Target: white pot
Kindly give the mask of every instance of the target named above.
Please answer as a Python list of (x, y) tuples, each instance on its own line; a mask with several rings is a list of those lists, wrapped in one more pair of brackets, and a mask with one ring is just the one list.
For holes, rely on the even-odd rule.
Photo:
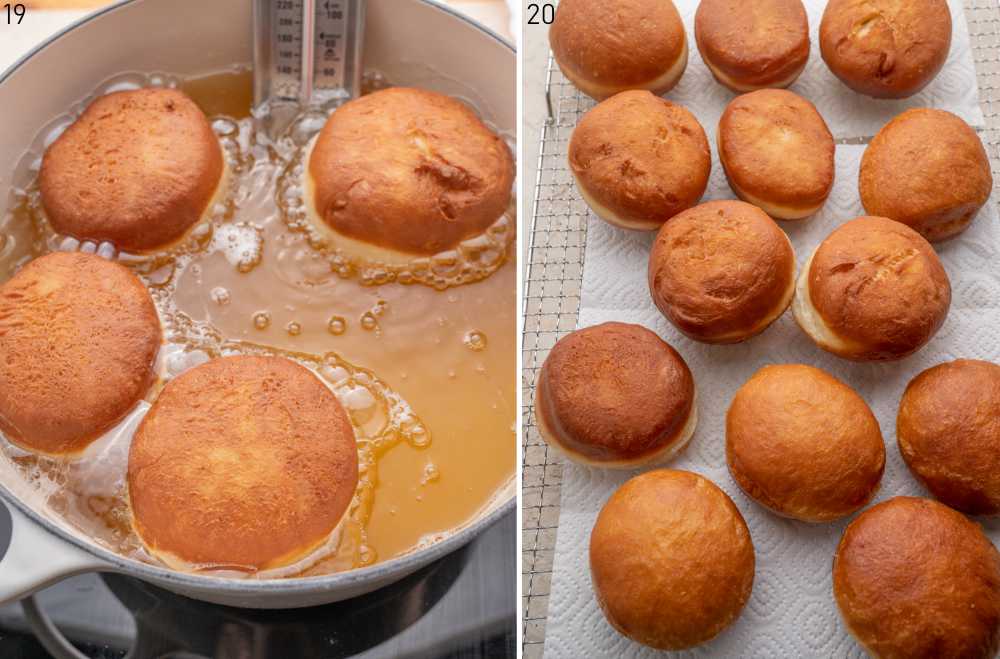
[[(217, 71), (252, 62), (252, 0), (128, 0), (85, 18), (35, 49), (0, 77), (0, 105), (5, 116), (0, 128), (0, 189), (10, 189), (14, 182), (15, 166), (43, 125), (92, 92), (98, 83), (122, 71), (165, 72), (183, 76)], [(428, 547), (370, 567), (322, 577), (267, 580), (235, 580), (180, 573), (128, 559), (100, 547), (49, 513), (8, 461), (0, 460), (0, 495), (7, 502), (12, 518), (12, 542), (0, 562), (0, 603), (16, 600), (67, 576), (92, 571), (124, 573), (192, 598), (225, 605), (258, 608), (288, 608), (317, 605), (354, 597), (392, 583), (459, 548), (515, 506), (513, 485), (495, 504), (454, 535)], [(492, 33), (431, 0), (368, 0), (364, 59), (366, 68), (378, 70), (394, 81), (471, 98), (490, 122), (513, 135), (516, 127), (516, 57), (512, 46)]]

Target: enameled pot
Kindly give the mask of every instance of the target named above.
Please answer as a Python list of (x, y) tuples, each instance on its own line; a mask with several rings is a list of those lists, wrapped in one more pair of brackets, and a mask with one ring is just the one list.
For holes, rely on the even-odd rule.
[[(252, 0), (128, 0), (89, 16), (43, 43), (0, 76), (0, 103), (4, 120), (0, 125), (0, 190), (24, 184), (16, 165), (46, 121), (59, 116), (111, 76), (126, 72), (166, 72), (182, 76), (209, 73), (252, 62)], [(322, 577), (263, 580), (239, 580), (186, 574), (125, 558), (99, 546), (49, 512), (8, 460), (0, 458), (0, 493), (11, 514), (11, 542), (0, 562), (0, 603), (17, 600), (70, 575), (94, 571), (121, 573), (203, 601), (239, 607), (288, 608), (318, 605), (358, 596), (394, 582), (461, 547), (514, 507), (515, 493), (513, 482), (469, 524), (440, 542), (370, 567)], [(492, 123), (513, 135), (516, 124), (516, 59), (513, 47), (495, 34), (431, 0), (368, 0), (364, 68), (378, 70), (390, 80), (469, 98)]]

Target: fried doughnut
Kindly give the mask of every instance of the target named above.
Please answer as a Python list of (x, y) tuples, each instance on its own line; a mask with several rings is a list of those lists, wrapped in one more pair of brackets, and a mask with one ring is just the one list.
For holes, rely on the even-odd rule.
[(656, 334), (638, 325), (610, 322), (576, 331), (564, 337), (553, 347), (538, 376), (535, 406), (538, 429), (544, 440), (576, 462), (615, 468), (628, 468), (667, 460), (683, 450), (692, 437), (697, 421), (694, 380), (683, 358)]
[(866, 216), (854, 219), (842, 225), (823, 241), (803, 268), (798, 280), (793, 310), (797, 323), (818, 346), (841, 357), (858, 361), (897, 360), (916, 352), (931, 339), (944, 322), (951, 303), (951, 290), (948, 276), (940, 260), (929, 243), (915, 231), (905, 225), (886, 218)]
[(695, 205), (701, 198), (706, 188), (711, 168), (710, 150), (704, 131), (693, 115), (686, 109), (645, 91), (627, 91), (600, 103), (585, 115), (574, 130), (569, 146), (568, 159), (580, 194), (594, 212), (605, 221), (623, 228), (654, 231), (674, 215)]
[(938, 502), (922, 498), (896, 497), (864, 511), (846, 528), (835, 556), (833, 567), (833, 588), (837, 605), (849, 631), (871, 656), (882, 659), (909, 657), (961, 657), (965, 659), (992, 659), (1000, 646), (1000, 554), (977, 524)]
[(564, 75), (579, 89), (596, 100), (603, 100), (623, 91), (641, 89), (660, 95), (672, 89), (683, 75), (688, 60), (688, 48), (685, 30), (680, 15), (671, 0), (562, 0), (558, 5), (554, 21), (549, 30), (549, 40), (555, 59)]
[(985, 361), (960, 359), (935, 366), (920, 373), (908, 384), (900, 404), (897, 419), (897, 439), (900, 451), (911, 472), (942, 502), (967, 514), (986, 515), (1000, 515), (1000, 365)]
[(910, 226), (930, 241), (941, 241), (953, 237), (966, 229), (990, 196), (993, 185), (990, 163), (983, 145), (975, 131), (960, 118), (946, 111), (931, 109), (911, 109), (895, 117), (880, 130), (865, 150), (861, 163), (859, 178), (860, 197), (867, 213), (890, 218)]
[(795, 254), (789, 239), (768, 215), (755, 206), (739, 201), (713, 201), (701, 204), (679, 214), (663, 225), (655, 240), (649, 256), (648, 279), (651, 296), (658, 309), (683, 333), (693, 339), (708, 343), (732, 343), (745, 340), (763, 331), (789, 307), (795, 290)]
[(225, 189), (226, 170), (221, 147), (204, 114), (192, 100), (179, 90), (151, 88), (111, 93), (96, 99), (70, 127), (45, 151), (39, 176), (41, 199), (47, 217), (55, 232), (94, 242), (111, 241), (117, 248), (131, 252), (145, 252), (162, 248), (181, 239), (189, 229), (205, 218)]
[(914, 95), (930, 83), (944, 65), (950, 49), (952, 26), (950, 11), (945, 0), (865, 0), (830, 0), (826, 5), (819, 32), (821, 54), (833, 74), (854, 91), (876, 98), (904, 98)]
[(307, 211), (314, 227), (332, 236), (336, 245), (349, 253), (390, 263), (405, 263), (415, 257), (428, 256), (457, 247), (460, 242), (482, 233), (509, 209), (514, 177), (513, 159), (506, 143), (477, 117), (469, 107), (454, 98), (426, 90), (399, 87), (381, 90), (350, 101), (334, 111), (308, 150), (304, 178)]
[(773, 87), (787, 87), (795, 81), (806, 65), (810, 50), (808, 19), (801, 0), (756, 0), (750, 3), (739, 0), (700, 0), (695, 16), (695, 36), (698, 48), (707, 67), (720, 83), (738, 93)]
[(154, 379), (154, 367), (162, 336), (159, 319), (151, 297), (141, 281), (126, 267), (96, 255), (77, 252), (56, 252), (31, 261), (0, 288), (0, 428), (10, 441), (30, 451), (52, 455), (73, 455), (82, 452), (91, 442), (117, 423), (145, 396)]
[(647, 472), (629, 480), (614, 493), (601, 510), (590, 536), (590, 570), (596, 599), (609, 623), (619, 632), (640, 643), (661, 650), (680, 650), (708, 642), (737, 619), (751, 594), (755, 568), (754, 548), (746, 522), (730, 498), (710, 480), (691, 472), (663, 469)]
[(736, 393), (726, 416), (726, 452), (729, 469), (734, 479), (749, 496), (780, 515), (808, 522), (826, 522), (848, 515), (866, 505), (878, 491), (885, 464), (885, 448), (878, 423), (865, 401), (851, 388), (822, 370), (802, 364), (769, 365), (757, 371)]
[(794, 220), (810, 216), (822, 208), (832, 189), (835, 172), (835, 144), (827, 125), (812, 103), (788, 90), (766, 89), (742, 95), (730, 102), (720, 120), (717, 138), (720, 159), (731, 187), (740, 198), (759, 207), (776, 219)]
[(137, 429), (129, 453), (127, 481), (134, 528), (148, 551), (176, 570), (227, 569), (255, 572), (292, 564), (322, 545), (341, 522), (358, 484), (358, 453), (353, 429), (345, 411), (331, 390), (310, 370), (284, 357), (243, 356), (217, 358), (184, 372), (167, 384)]

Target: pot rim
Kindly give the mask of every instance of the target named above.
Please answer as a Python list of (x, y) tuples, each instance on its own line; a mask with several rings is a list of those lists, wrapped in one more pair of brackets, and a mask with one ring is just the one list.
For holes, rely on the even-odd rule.
[[(8, 68), (0, 73), (0, 85), (4, 82), (34, 56), (70, 32), (104, 15), (117, 10), (122, 7), (147, 0), (118, 0), (112, 4), (84, 16), (59, 30), (29, 50), (12, 63)], [(476, 29), (508, 49), (516, 56), (516, 49), (512, 42), (497, 33), (490, 28), (475, 21), (437, 0), (414, 0), (450, 15)]]
[[(460, 548), (502, 517), (515, 509), (516, 491), (493, 510), (474, 518), (445, 539), (374, 565), (321, 576), (265, 579), (237, 579), (180, 572), (122, 556), (93, 542), (87, 542), (55, 524), (21, 500), (4, 483), (0, 483), (0, 496), (48, 533), (106, 562), (116, 571), (157, 583), (165, 583), (195, 591), (208, 589), (247, 594), (266, 594), (333, 589), (379, 579), (386, 575), (415, 570)], [(116, 3), (87, 15), (58, 31), (25, 53), (0, 74), (0, 86), (37, 54), (71, 32), (102, 16), (127, 5), (147, 0), (121, 0)], [(444, 12), (476, 29), (516, 54), (516, 50), (512, 43), (495, 32), (436, 0), (415, 0), (436, 10)], [(510, 480), (516, 488), (516, 473)]]

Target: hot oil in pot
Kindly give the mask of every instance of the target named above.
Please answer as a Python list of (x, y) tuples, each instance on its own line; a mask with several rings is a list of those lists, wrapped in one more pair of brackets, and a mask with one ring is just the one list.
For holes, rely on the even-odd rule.
[[(158, 304), (168, 341), (159, 358), (164, 380), (202, 360), (234, 352), (262, 352), (295, 358), (324, 378), (347, 409), (358, 434), (362, 481), (334, 549), (281, 574), (324, 574), (391, 558), (440, 538), (475, 517), (513, 478), (516, 456), (516, 296), (512, 216), (500, 219), (484, 238), (451, 254), (419, 260), (404, 269), (354, 261), (317, 238), (298, 214), (295, 168), (310, 134), (323, 124), (315, 113), (305, 114), (283, 139), (269, 139), (250, 115), (251, 76), (242, 70), (183, 81), (161, 80), (184, 90), (204, 109), (223, 145), (230, 171), (229, 191), (212, 220), (168, 253), (153, 257), (117, 255), (144, 279)], [(5, 447), (25, 474), (47, 490), (50, 506), (87, 534), (125, 554), (149, 561), (132, 531), (123, 487), (129, 437), (149, 404), (145, 403), (76, 462), (62, 464)], [(104, 246), (77, 246), (51, 234), (40, 216), (37, 190), (28, 189), (3, 222), (0, 250), (0, 277), (5, 279), (25, 260), (56, 248), (108, 249)]]

